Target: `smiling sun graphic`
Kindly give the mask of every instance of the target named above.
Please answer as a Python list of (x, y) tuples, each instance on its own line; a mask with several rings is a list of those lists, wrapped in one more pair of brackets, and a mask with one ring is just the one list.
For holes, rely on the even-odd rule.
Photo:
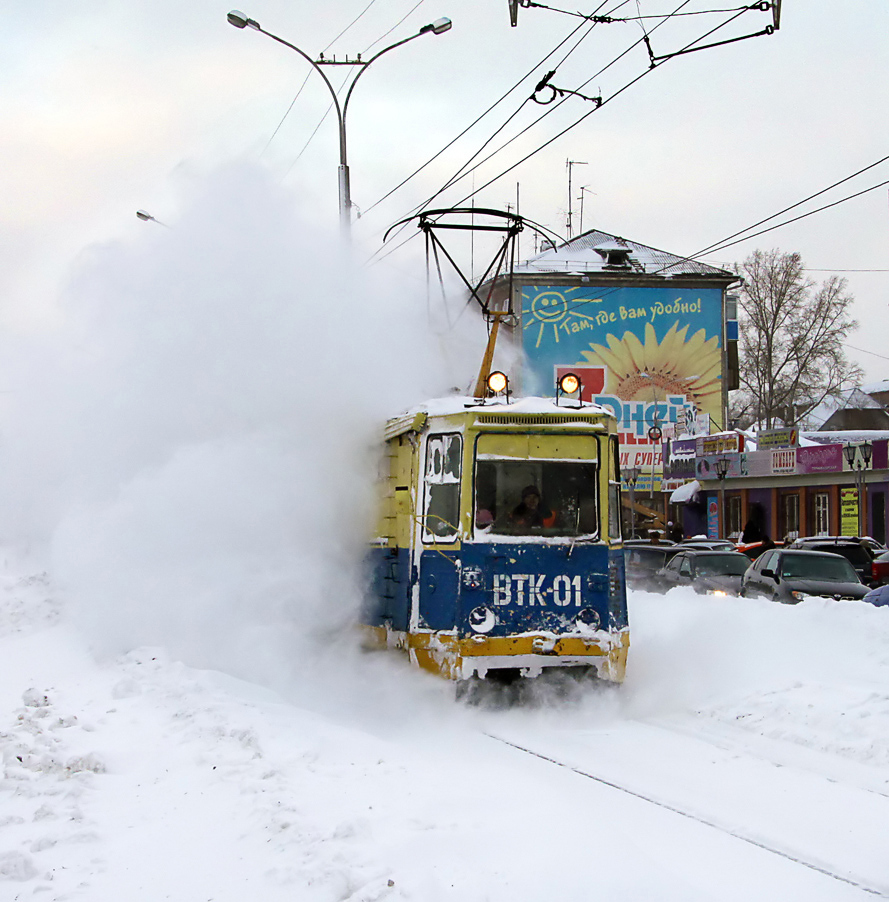
[(721, 356), (716, 335), (708, 339), (703, 328), (687, 339), (688, 325), (680, 329), (675, 322), (659, 343), (652, 324), (645, 325), (644, 342), (630, 332), (619, 339), (610, 333), (607, 337), (607, 345), (590, 344), (591, 351), (583, 351), (584, 363), (604, 365), (608, 368), (607, 390), (621, 399), (663, 403), (667, 395), (685, 395), (699, 411), (719, 410), (721, 402)]

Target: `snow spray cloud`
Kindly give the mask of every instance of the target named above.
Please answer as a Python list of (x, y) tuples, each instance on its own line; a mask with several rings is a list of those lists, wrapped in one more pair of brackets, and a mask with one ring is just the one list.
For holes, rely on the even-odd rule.
[(103, 653), (118, 653), (139, 645), (162, 645), (188, 663), (266, 680), (283, 659), (306, 652), (298, 637), (331, 635), (357, 611), (356, 564), (367, 537), (379, 426), (387, 414), (466, 379), (485, 334), (465, 317), (474, 339), (458, 338), (447, 355), (463, 372), (447, 373), (437, 338), (430, 334), (425, 304), (416, 286), (385, 284), (341, 255), (337, 239), (298, 219), (298, 200), (273, 184), (263, 170), (243, 164), (229, 166), (206, 180), (173, 230), (148, 226), (136, 246), (101, 246), (85, 252), (63, 301), (64, 324), (38, 346), (31, 345), (7, 375), (16, 388), (6, 418), (5, 452), (6, 538), (20, 529), (52, 535), (53, 575), (73, 598), (97, 646)]

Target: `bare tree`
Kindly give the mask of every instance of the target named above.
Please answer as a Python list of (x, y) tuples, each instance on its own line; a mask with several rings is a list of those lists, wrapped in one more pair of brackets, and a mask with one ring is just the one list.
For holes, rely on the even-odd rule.
[(857, 325), (848, 312), (854, 297), (847, 291), (847, 280), (832, 275), (819, 285), (806, 277), (800, 254), (773, 251), (755, 251), (740, 266), (739, 273), (745, 279), (740, 294), (740, 388), (732, 399), (732, 413), (738, 421), (759, 423), (768, 428), (778, 424), (792, 425), (804, 413), (823, 401), (858, 383), (864, 375), (859, 366), (846, 358), (843, 342)]

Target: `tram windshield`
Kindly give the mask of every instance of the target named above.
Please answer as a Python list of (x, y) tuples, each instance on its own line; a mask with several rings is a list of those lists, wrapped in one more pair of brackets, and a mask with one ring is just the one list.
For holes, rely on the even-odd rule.
[(476, 475), (475, 520), (476, 532), (515, 536), (563, 536), (567, 537), (597, 535), (599, 531), (597, 496), (597, 464), (585, 461), (511, 460), (484, 459), (477, 462)]

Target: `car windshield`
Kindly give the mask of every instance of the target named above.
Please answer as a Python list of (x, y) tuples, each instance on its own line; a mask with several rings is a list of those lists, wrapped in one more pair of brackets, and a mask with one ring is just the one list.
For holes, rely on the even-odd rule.
[(796, 555), (786, 555), (782, 561), (780, 575), (786, 578), (810, 579), (837, 582), (858, 582), (858, 578), (850, 563), (844, 558), (837, 556), (826, 556), (804, 553)]
[(698, 576), (730, 576), (743, 575), (750, 565), (750, 561), (745, 555), (738, 553), (721, 554), (702, 556), (697, 559), (696, 572)]
[(672, 555), (670, 551), (647, 548), (630, 547), (625, 550), (625, 562), (627, 566), (635, 567), (641, 569), (645, 569), (656, 570), (662, 568)]
[(863, 546), (855, 544), (843, 545), (816, 545), (810, 546), (813, 550), (817, 550), (841, 555), (851, 562), (854, 567), (859, 568), (865, 568), (870, 565), (872, 558)]

